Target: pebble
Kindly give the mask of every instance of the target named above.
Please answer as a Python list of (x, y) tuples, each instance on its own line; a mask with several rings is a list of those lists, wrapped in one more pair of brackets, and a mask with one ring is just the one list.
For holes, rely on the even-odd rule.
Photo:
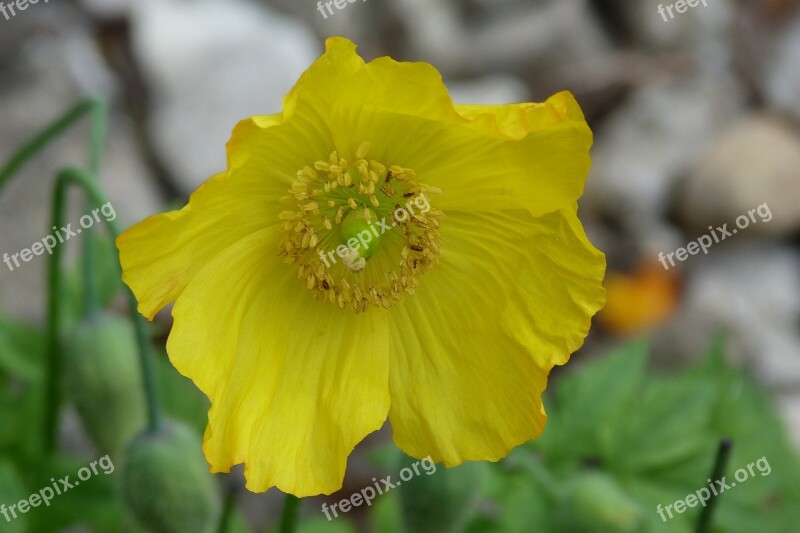
[(681, 187), (678, 204), (682, 219), (689, 228), (695, 231), (701, 230), (709, 225), (721, 225), (726, 222), (731, 223), (739, 216), (766, 202), (774, 218), (767, 223), (756, 224), (747, 229), (748, 237), (759, 234), (787, 235), (800, 229), (800, 137), (800, 133), (780, 119), (767, 115), (754, 113), (743, 116), (735, 121), (710, 144), (697, 158)]

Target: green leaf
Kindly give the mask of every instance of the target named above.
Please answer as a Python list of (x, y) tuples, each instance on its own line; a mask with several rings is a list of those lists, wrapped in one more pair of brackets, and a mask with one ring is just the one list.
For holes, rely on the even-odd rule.
[[(441, 465), (436, 466), (429, 461), (419, 461), (406, 457), (396, 469), (397, 474), (392, 476), (392, 480), (399, 486), (395, 489), (399, 493), (406, 527), (411, 531), (422, 533), (431, 532), (442, 533), (450, 531), (462, 531), (470, 517), (470, 513), (478, 497), (486, 476), (487, 463), (472, 462), (463, 464), (456, 468), (446, 469)], [(415, 464), (418, 475), (414, 474)]]
[(564, 377), (557, 384), (555, 396), (546, 398), (545, 403), (548, 414), (548, 424), (541, 439), (533, 444), (545, 455), (552, 466), (568, 464), (577, 461), (591, 461), (613, 454), (618, 443), (618, 432), (626, 423), (626, 418), (636, 403), (646, 366), (648, 345), (645, 341), (635, 341), (624, 346), (600, 360), (586, 363), (578, 372)]
[(528, 455), (531, 461), (535, 461), (529, 449), (522, 448), (516, 450), (507, 458), (497, 465), (493, 465), (487, 479), (485, 494), (491, 503), (486, 505), (487, 510), (472, 521), (469, 526), (469, 530), (482, 533), (504, 532), (513, 533), (526, 533), (530, 531), (556, 531), (553, 512), (554, 504), (550, 490), (544, 485), (549, 485), (550, 481), (541, 482), (541, 474), (534, 474), (526, 465), (527, 459), (523, 459), (523, 455)]
[(607, 457), (610, 468), (619, 472), (634, 473), (653, 472), (662, 469), (670, 469), (707, 451), (715, 449), (718, 438), (711, 432), (712, 409), (715, 397), (713, 388), (704, 386), (698, 379), (679, 377), (661, 378), (651, 377), (646, 388), (641, 390), (637, 404), (626, 416), (626, 424), (620, 428), (613, 447)]
[[(727, 436), (735, 442), (727, 473), (729, 482), (742, 469), (753, 468), (760, 459), (767, 474), (757, 470), (721, 496), (715, 516), (714, 531), (734, 532), (767, 531), (796, 531), (800, 520), (800, 464), (771, 399), (743, 370), (732, 367), (724, 357), (724, 337), (716, 336), (700, 365), (667, 375), (646, 371), (646, 347), (642, 342), (629, 344), (599, 361), (589, 363), (554, 383), (555, 394), (547, 398), (549, 421), (543, 437), (520, 450), (528, 455), (513, 454), (503, 463), (513, 465), (512, 459), (523, 457), (515, 477), (494, 476), (492, 497), (504, 511), (483, 521), (490, 531), (562, 530), (564, 526), (554, 523), (548, 500), (547, 485), (570, 486), (588, 470), (596, 469), (641, 507), (645, 530), (677, 533), (694, 530), (701, 507), (689, 508), (664, 522), (656, 511), (658, 504), (665, 508), (707, 486), (719, 440)], [(537, 460), (530, 451), (539, 451), (544, 462), (539, 471), (526, 467)]]

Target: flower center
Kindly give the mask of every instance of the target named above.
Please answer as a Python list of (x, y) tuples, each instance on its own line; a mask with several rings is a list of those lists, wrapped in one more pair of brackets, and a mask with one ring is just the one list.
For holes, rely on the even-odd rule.
[(297, 273), (316, 298), (344, 309), (349, 306), (356, 312), (366, 311), (371, 305), (388, 308), (401, 301), (406, 293), (412, 294), (419, 284), (418, 277), (437, 264), (441, 246), (438, 223), (444, 216), (442, 212), (431, 208), (430, 199), (441, 191), (418, 182), (414, 170), (394, 165), (388, 168), (378, 161), (366, 159), (370, 144), (365, 142), (360, 145), (351, 164), (334, 151), (327, 160), (321, 160), (298, 171), (289, 195), (281, 200), (294, 206), (280, 215), (286, 234), (278, 252), (285, 262), (297, 264)]

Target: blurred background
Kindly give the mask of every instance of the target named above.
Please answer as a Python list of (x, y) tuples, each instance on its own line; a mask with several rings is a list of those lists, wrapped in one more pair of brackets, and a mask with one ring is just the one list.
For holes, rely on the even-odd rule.
[[(381, 56), (432, 63), (442, 74), (454, 100), (461, 103), (539, 102), (561, 89), (574, 93), (594, 131), (593, 166), (579, 208), (591, 241), (608, 256), (608, 306), (596, 319), (589, 339), (567, 367), (555, 369), (546, 400), (550, 421), (545, 438), (522, 448), (497, 465), (473, 465), (416, 479), (377, 502), (329, 522), (319, 510), (322, 502), (333, 503), (414, 461), (394, 452), (388, 427), (364, 441), (351, 458), (343, 490), (334, 496), (303, 501), (301, 527), (308, 531), (692, 531), (700, 507), (663, 522), (654, 504), (669, 504), (705, 485), (721, 436), (735, 439), (730, 472), (764, 456), (773, 464), (769, 476), (758, 475), (720, 501), (715, 531), (800, 532), (797, 454), (800, 442), (800, 3), (790, 0), (710, 0), (679, 13), (654, 0), (363, 0), (326, 11), (310, 0), (86, 0), (39, 3), (0, 21), (0, 162), (80, 100), (93, 95), (108, 101), (111, 117), (100, 178), (123, 227), (186, 201), (190, 192), (225, 166), (225, 142), (238, 119), (280, 111), (282, 97), (323, 49), (325, 36), (343, 35), (355, 40), (365, 60)], [(46, 303), (45, 256), (12, 272), (0, 263), (0, 341), (0, 460), (15, 466), (22, 485), (34, 490), (16, 453), (23, 447), (9, 417), (28, 401), (23, 391), (35, 389)], [(83, 122), (41, 153), (0, 193), (0, 253), (15, 253), (48, 234), (52, 182), (58, 168), (85, 162), (90, 127)], [(158, 353), (159, 384), (167, 411), (202, 435), (207, 401), (169, 366), (163, 351), (171, 320), (168, 311), (160, 314), (150, 332)], [(275, 526), (283, 503), (280, 492), (253, 495), (241, 489), (241, 470), (216, 478), (218, 502), (235, 501), (235, 531), (264, 531)], [(0, 531), (16, 524), (20, 531), (73, 530), (134, 531), (115, 496), (97, 505), (115, 509), (113, 516), (97, 521), (79, 513), (51, 520), (48, 509), (31, 510), (26, 527), (0, 519)], [(659, 258), (736, 219), (765, 203), (772, 218), (760, 217), (710, 249), (665, 269)], [(62, 414), (59, 447), (87, 463), (105, 454), (87, 429), (86, 414), (68, 404)], [(125, 308), (112, 281), (108, 305), (123, 316)], [(77, 271), (80, 244), (69, 241), (64, 252)], [(79, 194), (73, 195), (68, 222), (84, 214)], [(112, 474), (109, 485), (94, 490), (116, 494)], [(0, 504), (17, 501), (4, 495), (0, 479)]]

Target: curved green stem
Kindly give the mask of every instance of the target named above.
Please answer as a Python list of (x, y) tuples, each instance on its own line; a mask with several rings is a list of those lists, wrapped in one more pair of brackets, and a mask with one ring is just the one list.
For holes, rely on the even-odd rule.
[[(61, 289), (61, 246), (55, 246), (49, 259), (47, 272), (48, 288), (46, 345), (47, 349), (47, 389), (44, 436), (45, 450), (51, 453), (55, 448), (57, 433), (58, 407), (60, 403), (59, 390), (60, 363), (59, 340), (61, 319), (60, 315), (59, 296)], [(128, 290), (130, 312), (134, 323), (146, 395), (149, 429), (154, 430), (160, 426), (162, 417), (158, 402), (153, 363), (145, 330), (143, 317), (138, 313), (136, 300), (133, 294)], [(71, 185), (76, 185), (83, 189), (91, 201), (100, 205), (106, 204), (106, 198), (90, 172), (76, 168), (65, 168), (58, 174), (53, 192), (52, 213), (52, 225), (60, 228), (63, 223), (67, 189)], [(108, 221), (111, 238), (115, 239), (120, 233), (118, 221)]]
[(95, 177), (99, 177), (99, 169), (103, 152), (108, 123), (108, 108), (103, 100), (89, 100), (91, 115), (91, 123), (89, 168)]
[(299, 517), (300, 505), (300, 499), (295, 496), (290, 494), (286, 494), (285, 497), (283, 509), (281, 516), (279, 530), (280, 533), (293, 533), (296, 531)]
[[(99, 181), (99, 171), (108, 121), (108, 110), (104, 102), (98, 100), (93, 102), (91, 109), (91, 126), (89, 160), (89, 169), (93, 177)], [(83, 241), (82, 260), (82, 275), (83, 299), (84, 303), (83, 310), (85, 316), (89, 316), (99, 312), (100, 304), (98, 297), (95, 276), (94, 260), (95, 254), (95, 244), (92, 237), (88, 236)], [(87, 199), (85, 203), (87, 213), (92, 209), (93, 203)]]
[[(94, 176), (99, 176), (99, 169), (107, 127), (108, 110), (105, 102), (99, 99), (88, 99), (78, 104), (54, 122), (43, 131), (36, 135), (15, 152), (4, 166), (0, 167), (0, 190), (25, 164), (62, 133), (88, 113), (91, 117), (91, 127), (89, 157), (89, 169)], [(93, 241), (88, 238), (84, 240), (82, 253), (84, 266), (82, 278), (82, 283), (84, 291), (84, 310), (87, 315), (96, 311), (98, 307), (96, 293), (93, 264), (94, 250)], [(91, 205), (87, 202), (87, 208), (91, 210)]]
[(0, 168), (0, 191), (7, 182), (31, 159), (65, 130), (87, 113), (92, 113), (92, 129), (89, 165), (93, 172), (97, 172), (102, 152), (102, 141), (105, 136), (107, 109), (105, 103), (98, 99), (88, 99), (75, 106), (43, 131), (32, 138), (12, 155), (6, 164)]

